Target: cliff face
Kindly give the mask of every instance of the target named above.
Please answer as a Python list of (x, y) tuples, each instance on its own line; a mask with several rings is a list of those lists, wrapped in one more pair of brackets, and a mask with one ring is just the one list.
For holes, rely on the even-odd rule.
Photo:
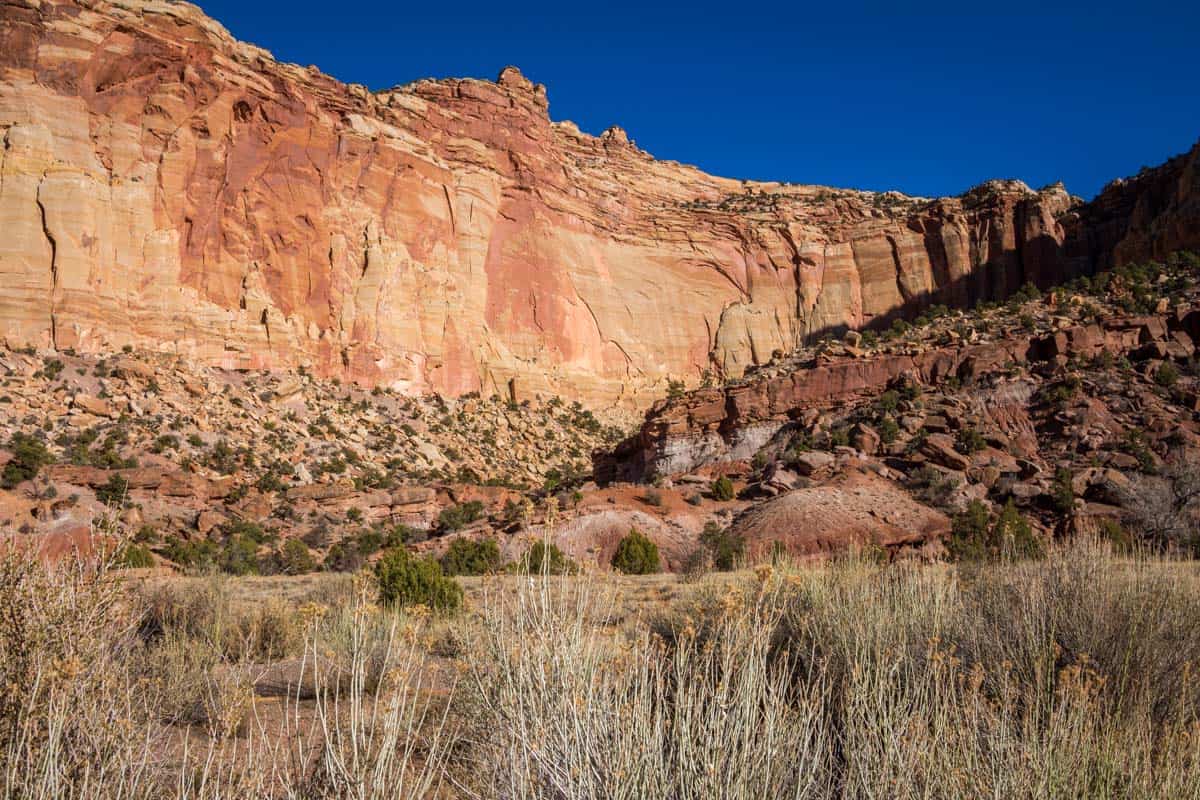
[(1048, 283), (1093, 267), (1197, 241), (1197, 151), (1108, 191), (1092, 206), (1081, 207), (1059, 186), (1034, 193), (1019, 183), (992, 182), (960, 198), (936, 200), (724, 179), (644, 154), (617, 127), (596, 138), (549, 117), (545, 90), (509, 67), (497, 79), (425, 81), (376, 93), (270, 57), (265, 51), (236, 41), (191, 4), (145, 0), (70, 2), (0, 0), (0, 335), (12, 343), (103, 352), (129, 343), (172, 350), (223, 367), (271, 368), (306, 365), (324, 374), (411, 391), (561, 394), (593, 403), (650, 404), (675, 376), (693, 381), (707, 369), (734, 375), (817, 332), (883, 322), (936, 301), (958, 304), (1007, 294), (1028, 280)]
[(1178, 156), (1155, 168), (1144, 170), (1134, 178), (1114, 180), (1091, 202), (1078, 208), (1062, 220), (1067, 232), (1066, 249), (1077, 257), (1082, 257), (1090, 269), (1101, 269), (1149, 259), (1161, 260), (1173, 252), (1185, 249), (1200, 250), (1200, 141), (1188, 153)]

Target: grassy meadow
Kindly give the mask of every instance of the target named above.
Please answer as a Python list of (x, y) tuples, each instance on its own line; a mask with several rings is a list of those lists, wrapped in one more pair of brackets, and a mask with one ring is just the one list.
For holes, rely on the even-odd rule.
[(111, 570), (95, 560), (43, 565), (13, 551), (0, 556), (0, 788), (5, 798), (976, 798), (1179, 798), (1200, 797), (1200, 564), (1143, 556), (1117, 556), (1098, 543), (1077, 540), (1037, 560), (971, 565), (877, 564), (853, 557), (818, 565), (771, 564), (684, 581), (669, 575), (502, 576), (464, 579), (465, 607), (454, 615), (381, 607), (370, 575), (281, 578), (172, 578)]

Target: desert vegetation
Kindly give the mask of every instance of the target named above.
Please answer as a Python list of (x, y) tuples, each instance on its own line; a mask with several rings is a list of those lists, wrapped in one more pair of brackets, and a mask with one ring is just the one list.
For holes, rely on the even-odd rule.
[[(188, 370), (139, 373), (130, 353), (94, 365), (107, 382), (74, 406), (103, 421), (81, 426), (26, 413), (11, 415), (1, 484), (14, 522), (0, 551), (0, 777), (4, 798), (184, 798), (747, 798), (1187, 797), (1200, 795), (1197, 669), (1200, 621), (1200, 474), (1195, 467), (1196, 372), (1193, 341), (1181, 328), (1197, 296), (1179, 279), (1191, 306), (1094, 328), (1095, 336), (1140, 342), (1136, 347), (1061, 349), (1054, 327), (1098, 318), (1061, 289), (967, 318), (939, 308), (891, 333), (823, 345), (849, 352), (1012, 334), (1000, 313), (1022, 313), (1057, 356), (923, 383), (905, 376), (818, 414), (798, 414), (748, 460), (611, 488), (592, 484), (580, 463), (585, 444), (617, 438), (577, 404), (399, 398), (382, 391), (311, 392), (314, 381), (234, 375), (217, 394), (223, 419), (243, 420), (242, 437), (215, 438), (186, 420), (113, 411), (115, 392), (187, 396)], [(1184, 264), (1103, 278), (1106, 297), (1139, 314), (1173, 296)], [(570, 433), (571, 463), (543, 459), (518, 485), (488, 471), (486, 455)], [(867, 537), (845, 524), (804, 550), (822, 508), (840, 513), (855, 504), (873, 527)], [(903, 493), (936, 512), (922, 547), (904, 541)], [(408, 470), (429, 434), (454, 468)], [(759, 526), (750, 511), (799, 497), (811, 504)], [(38, 368), (61, 383), (89, 362), (68, 354)], [(90, 538), (35, 535), (64, 520), (92, 521)], [(476, 415), (511, 439), (494, 445)], [(604, 535), (588, 534), (587, 519), (607, 519)]]
[(673, 577), (570, 574), (542, 550), (539, 574), (449, 579), (433, 561), (406, 560), (390, 551), (375, 570), (354, 575), (143, 580), (113, 568), (110, 547), (49, 565), (10, 548), (0, 561), (0, 749), (0, 786), (9, 798), (212, 797), (745, 798), (1192, 797), (1200, 784), (1200, 566), (1155, 555), (1117, 553), (1106, 543), (1080, 538), (1028, 559), (1005, 556), (957, 564), (881, 563), (859, 554), (809, 566), (776, 562), (683, 584)]

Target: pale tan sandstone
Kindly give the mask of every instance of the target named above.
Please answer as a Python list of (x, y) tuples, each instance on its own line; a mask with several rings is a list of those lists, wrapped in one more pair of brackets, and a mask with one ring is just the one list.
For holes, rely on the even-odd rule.
[[(551, 122), (545, 88), (507, 67), (496, 80), (426, 80), (376, 93), (270, 57), (185, 3), (0, 0), (0, 281), (0, 335), (10, 342), (100, 352), (131, 344), (170, 350), (225, 368), (313, 367), (318, 373), (415, 392), (569, 395), (588, 402), (646, 406), (676, 377), (695, 383), (707, 370), (734, 376), (815, 333), (881, 322), (938, 300), (957, 303), (1002, 296), (1029, 280), (1044, 282), (1083, 271), (1102, 258), (1125, 258), (1193, 238), (1194, 199), (1182, 195), (1166, 210), (1129, 201), (1137, 182), (1115, 187), (1098, 224), (1057, 186), (1036, 193), (1019, 183), (991, 183), (962, 198), (938, 200), (716, 178), (675, 162), (654, 160), (616, 126), (594, 138), (568, 122)], [(1130, 219), (1142, 226), (1136, 236), (1124, 233)]]

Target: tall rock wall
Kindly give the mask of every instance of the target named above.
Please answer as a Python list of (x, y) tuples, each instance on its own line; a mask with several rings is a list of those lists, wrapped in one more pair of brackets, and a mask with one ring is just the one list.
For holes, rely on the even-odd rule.
[[(938, 200), (719, 178), (644, 153), (617, 127), (596, 138), (550, 118), (545, 90), (509, 67), (496, 80), (430, 80), (372, 93), (238, 42), (193, 5), (157, 0), (0, 0), (0, 336), (11, 343), (102, 351), (128, 344), (169, 349), (224, 367), (271, 368), (305, 365), (321, 373), (411, 391), (560, 394), (591, 402), (647, 406), (673, 377), (693, 382), (707, 370), (734, 375), (817, 332), (886, 322), (937, 300), (958, 304), (1004, 295), (1028, 280), (1045, 282), (1195, 237), (1196, 151), (1154, 179), (1155, 201), (1143, 201), (1137, 180), (1115, 188), (1104, 213), (1087, 211), (1058, 186), (1035, 192), (1016, 182), (992, 182), (960, 198)], [(1175, 227), (1159, 221), (1183, 205), (1192, 210)], [(1189, 197), (1165, 196), (1187, 182)]]
[(1145, 169), (1135, 177), (1113, 181), (1091, 202), (1076, 209), (1063, 219), (1067, 237), (1065, 249), (1077, 258), (1082, 256), (1092, 269), (1106, 269), (1126, 263), (1163, 258), (1177, 250), (1200, 250), (1200, 141), (1189, 152), (1178, 156), (1157, 167)]

